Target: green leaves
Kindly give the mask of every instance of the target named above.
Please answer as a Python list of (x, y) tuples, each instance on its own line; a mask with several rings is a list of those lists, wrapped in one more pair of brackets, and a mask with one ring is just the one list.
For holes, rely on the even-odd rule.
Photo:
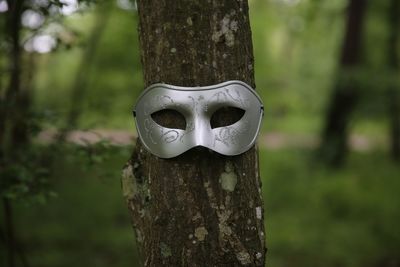
[(23, 151), (18, 152), (14, 151), (0, 163), (1, 164), (0, 173), (1, 178), (0, 183), (0, 196), (10, 199), (19, 200), (30, 203), (45, 203), (48, 198), (57, 195), (51, 190), (50, 181), (50, 167), (48, 157), (51, 152), (50, 148), (46, 147), (37, 147), (33, 146)]

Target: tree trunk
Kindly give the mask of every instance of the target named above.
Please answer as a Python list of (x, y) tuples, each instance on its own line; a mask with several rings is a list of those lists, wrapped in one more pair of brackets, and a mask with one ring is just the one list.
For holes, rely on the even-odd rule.
[[(27, 137), (23, 130), (25, 125), (21, 115), (25, 109), (24, 107), (18, 108), (24, 98), (21, 92), (21, 51), (20, 42), (21, 16), (23, 8), (23, 0), (17, 0), (15, 1), (7, 1), (9, 9), (7, 14), (4, 32), (10, 46), (10, 51), (7, 62), (10, 69), (10, 76), (7, 87), (4, 94), (0, 95), (0, 168), (7, 165), (9, 159), (13, 159), (16, 154), (13, 147), (18, 145), (18, 148), (25, 145), (27, 141)], [(15, 266), (16, 247), (15, 232), (12, 217), (12, 206), (10, 200), (3, 198), (6, 235), (8, 255), (8, 266), (11, 267)], [(21, 143), (16, 141), (20, 139)]]
[[(398, 82), (392, 82), (388, 91), (388, 97), (390, 125), (391, 154), (393, 159), (400, 162), (400, 91), (400, 87)], [(388, 22), (389, 32), (387, 60), (390, 73), (396, 75), (399, 70), (399, 61), (397, 48), (399, 43), (399, 34), (400, 20), (399, 16), (400, 12), (400, 2), (397, 0), (391, 0), (388, 11)]]
[(349, 120), (358, 100), (358, 85), (357, 68), (361, 63), (362, 37), (362, 33), (367, 3), (366, 0), (350, 0), (347, 13), (347, 17), (346, 30), (340, 57), (339, 66), (339, 72), (331, 99), (329, 104), (322, 136), (322, 141), (320, 151), (323, 160), (331, 166), (338, 166), (342, 165), (346, 157), (348, 148), (347, 144)]
[(10, 76), (7, 87), (4, 94), (0, 95), (0, 148), (0, 161), (4, 156), (6, 150), (7, 150), (20, 140), (22, 147), (27, 141), (27, 137), (23, 130), (25, 124), (22, 121), (23, 116), (22, 115), (26, 109), (22, 106), (25, 99), (23, 92), (21, 92), (21, 49), (20, 42), (21, 18), (23, 7), (23, 0), (18, 0), (14, 1), (7, 1), (9, 9), (7, 14), (4, 32), (10, 47), (10, 52), (8, 56), (8, 64), (10, 71)]
[[(127, 201), (136, 233), (137, 243), (144, 266), (264, 266), (265, 254), (263, 205), (261, 193), (257, 151), (254, 147), (242, 155), (231, 157), (221, 155), (202, 148), (195, 148), (173, 159), (163, 159), (153, 156), (143, 148), (139, 140), (131, 159), (124, 168), (123, 181), (123, 191)], [(214, 84), (229, 80), (241, 80), (254, 87), (253, 56), (247, 1), (211, 1), (179, 0), (175, 1), (157, 0), (138, 1), (139, 21), (139, 36), (145, 85), (161, 82), (182, 86), (202, 86)]]
[(4, 217), (5, 227), (5, 237), (8, 257), (7, 259), (8, 267), (14, 267), (15, 265), (16, 251), (16, 246), (15, 241), (14, 230), (13, 215), (11, 203), (9, 199), (3, 198)]
[[(6, 42), (9, 46), (9, 52), (7, 55), (7, 62), (10, 73), (7, 86), (4, 93), (0, 91), (0, 170), (5, 167), (15, 164), (19, 164), (29, 145), (29, 132), (28, 128), (29, 120), (30, 95), (26, 87), (28, 83), (24, 84), (22, 74), (24, 70), (31, 68), (31, 61), (24, 65), (22, 54), (21, 39), (22, 26), (21, 21), (22, 14), (25, 7), (25, 0), (7, 0), (7, 5), (9, 9), (5, 14), (5, 29), (3, 30)], [(16, 255), (20, 254), (24, 267), (26, 262), (22, 250), (18, 244), (16, 236), (17, 231), (15, 227), (13, 218), (12, 199), (3, 196), (4, 218), (6, 244), (8, 252), (8, 257), (7, 261), (9, 267), (16, 266)], [(18, 177), (15, 177), (14, 181), (18, 181)], [(1, 177), (3, 180), (7, 177)], [(24, 74), (28, 74), (27, 70)], [(29, 77), (26, 78), (29, 82)]]

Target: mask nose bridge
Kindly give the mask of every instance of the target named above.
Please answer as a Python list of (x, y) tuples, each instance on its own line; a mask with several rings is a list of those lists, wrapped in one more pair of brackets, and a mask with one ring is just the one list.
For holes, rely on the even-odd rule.
[(196, 113), (194, 118), (195, 128), (194, 145), (197, 146), (208, 147), (208, 143), (209, 143), (211, 129), (209, 120), (211, 119), (207, 117), (207, 112), (205, 111), (203, 106), (200, 106)]

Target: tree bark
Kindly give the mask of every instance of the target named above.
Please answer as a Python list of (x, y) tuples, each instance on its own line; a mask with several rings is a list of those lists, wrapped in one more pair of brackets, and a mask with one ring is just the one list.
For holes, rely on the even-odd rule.
[(347, 154), (348, 148), (348, 132), (349, 120), (359, 98), (357, 70), (361, 63), (362, 38), (362, 34), (366, 8), (367, 4), (367, 0), (350, 0), (347, 12), (347, 20), (345, 34), (339, 62), (339, 72), (328, 108), (322, 135), (322, 141), (320, 149), (321, 158), (329, 165), (334, 166), (339, 166), (343, 164)]
[[(149, 154), (138, 140), (133, 156), (125, 167), (123, 173), (123, 193), (126, 198), (136, 233), (137, 243), (144, 266), (264, 266), (265, 254), (263, 205), (261, 193), (257, 151), (254, 147), (242, 155), (231, 157), (221, 155), (202, 148), (195, 148), (173, 159), (161, 159)], [(253, 56), (247, 1), (207, 1), (185, 0), (170, 1), (162, 0), (138, 1), (140, 47), (145, 85), (161, 82), (182, 86), (202, 86), (214, 84), (229, 80), (241, 80), (254, 87)]]

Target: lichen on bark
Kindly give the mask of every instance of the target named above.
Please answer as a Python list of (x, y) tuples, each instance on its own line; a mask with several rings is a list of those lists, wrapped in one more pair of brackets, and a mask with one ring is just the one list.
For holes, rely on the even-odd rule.
[(215, 28), (214, 31), (212, 35), (212, 40), (217, 43), (222, 41), (223, 40), (228, 47), (231, 47), (235, 45), (235, 34), (238, 30), (238, 23), (235, 19), (231, 19), (236, 13), (233, 9), (230, 14), (226, 14), (222, 20), (220, 21), (219, 26), (216, 30)]
[(221, 172), (220, 180), (222, 188), (227, 191), (232, 192), (234, 191), (237, 183), (237, 175), (233, 169), (232, 164), (229, 162), (227, 162), (225, 168), (225, 170), (222, 174)]

